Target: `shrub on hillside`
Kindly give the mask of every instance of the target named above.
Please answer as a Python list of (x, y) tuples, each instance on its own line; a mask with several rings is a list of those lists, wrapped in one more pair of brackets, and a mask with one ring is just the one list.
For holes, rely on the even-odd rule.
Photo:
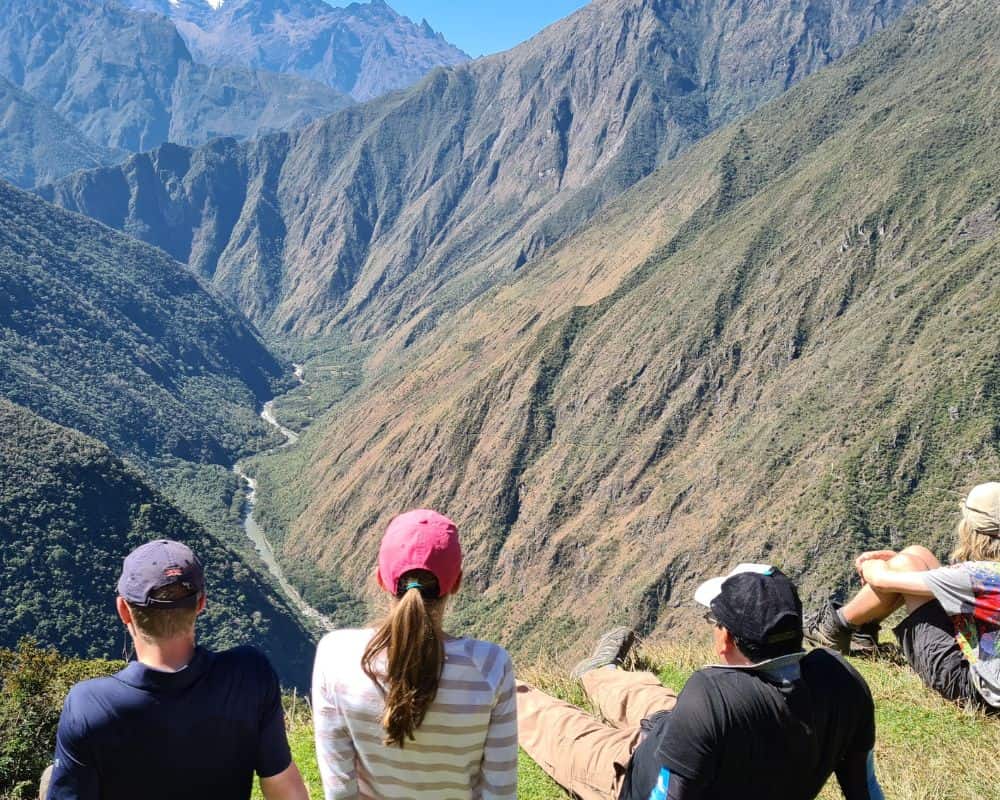
[(38, 779), (52, 757), (58, 720), (66, 694), (73, 683), (91, 678), (111, 674), (122, 668), (122, 662), (68, 659), (53, 650), (40, 648), (34, 639), (27, 637), (20, 641), (16, 650), (0, 650), (0, 798), (37, 798)]

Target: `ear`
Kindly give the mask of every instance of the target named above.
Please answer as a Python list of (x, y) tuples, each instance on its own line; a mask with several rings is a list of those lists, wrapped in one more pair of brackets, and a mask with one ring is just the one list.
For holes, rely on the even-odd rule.
[(127, 603), (122, 596), (116, 596), (116, 610), (121, 621), (127, 626), (132, 623), (132, 617)]
[(460, 571), (457, 577), (454, 585), (448, 595), (453, 595), (457, 594), (461, 587), (463, 577), (463, 573)]
[(388, 588), (385, 584), (383, 580), (378, 567), (375, 567), (375, 577), (378, 584), (384, 591), (389, 592)]
[(206, 605), (206, 594), (203, 592), (200, 597), (198, 602), (196, 614), (200, 614), (205, 611)]
[(713, 628), (713, 648), (722, 663), (727, 663), (730, 655), (734, 652), (735, 644), (729, 631), (720, 625)]

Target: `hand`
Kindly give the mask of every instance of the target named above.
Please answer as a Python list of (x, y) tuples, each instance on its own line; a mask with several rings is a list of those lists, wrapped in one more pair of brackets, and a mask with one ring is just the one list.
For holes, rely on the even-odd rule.
[(880, 550), (876, 551), (867, 551), (858, 556), (855, 562), (855, 568), (864, 581), (862, 566), (865, 562), (874, 560), (885, 561), (889, 560), (897, 555), (897, 551), (887, 550)]
[(879, 577), (887, 571), (886, 560), (874, 558), (861, 563), (860, 573), (862, 582), (875, 588), (879, 582)]

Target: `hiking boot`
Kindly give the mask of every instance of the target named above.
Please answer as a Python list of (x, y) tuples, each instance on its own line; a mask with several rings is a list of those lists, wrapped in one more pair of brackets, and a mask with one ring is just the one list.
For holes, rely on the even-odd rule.
[(869, 657), (874, 658), (880, 656), (879, 644), (880, 624), (877, 620), (857, 627), (852, 632), (850, 642), (850, 655), (860, 657)]
[(827, 647), (843, 654), (860, 657), (877, 657), (879, 653), (878, 643), (880, 631), (880, 624), (877, 620), (857, 627), (842, 623), (837, 612), (841, 605), (828, 600), (824, 608), (806, 618), (804, 626), (804, 638), (815, 646)]
[(840, 606), (828, 600), (821, 610), (809, 615), (804, 621), (804, 638), (813, 645), (819, 647), (826, 647), (846, 655), (850, 653), (852, 634), (851, 628), (843, 624), (836, 613)]
[(612, 665), (619, 666), (623, 663), (635, 641), (635, 633), (632, 629), (625, 627), (619, 627), (605, 633), (598, 641), (590, 657), (577, 663), (571, 671), (571, 675), (576, 678), (591, 670)]

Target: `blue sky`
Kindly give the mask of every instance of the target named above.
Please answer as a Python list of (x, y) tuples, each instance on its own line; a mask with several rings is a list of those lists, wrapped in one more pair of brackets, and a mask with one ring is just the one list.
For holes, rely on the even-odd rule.
[[(425, 17), (434, 29), (443, 33), (446, 39), (474, 57), (508, 49), (524, 41), (548, 25), (566, 16), (586, 4), (586, 0), (386, 0), (392, 8), (418, 22)], [(327, 0), (334, 6), (344, 6), (349, 4), (348, 0)]]

